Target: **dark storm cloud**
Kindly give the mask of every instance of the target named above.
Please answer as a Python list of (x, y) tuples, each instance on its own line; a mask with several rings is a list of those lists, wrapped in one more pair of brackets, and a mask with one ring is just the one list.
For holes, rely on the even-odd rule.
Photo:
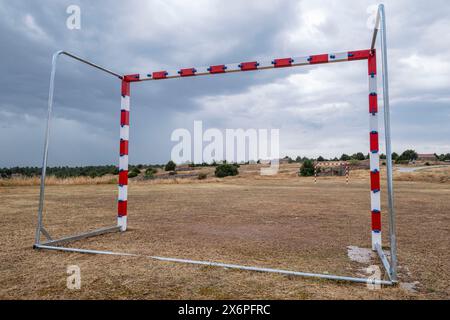
[[(24, 165), (39, 165), (43, 141), (51, 55), (56, 50), (65, 49), (122, 73), (147, 72), (154, 70), (234, 62), (255, 58), (276, 57), (366, 48), (370, 39), (370, 30), (365, 26), (368, 16), (366, 10), (372, 1), (356, 1), (346, 7), (339, 1), (48, 1), (0, 1), (1, 80), (0, 125), (1, 166)], [(170, 133), (177, 127), (192, 128), (192, 120), (204, 120), (205, 127), (232, 128), (281, 128), (282, 146), (285, 153), (308, 155), (327, 152), (336, 154), (367, 149), (365, 101), (367, 86), (364, 65), (341, 65), (321, 69), (309, 67), (303, 69), (221, 76), (135, 84), (132, 89), (130, 162), (165, 162), (170, 156)], [(449, 4), (445, 1), (433, 1), (434, 5), (417, 1), (387, 1), (389, 32), (394, 147), (412, 146), (419, 151), (449, 152), (448, 125), (450, 96), (449, 91)], [(119, 82), (112, 77), (62, 57), (58, 69), (49, 164), (87, 164), (116, 162), (118, 149)], [(72, 4), (81, 6), (82, 30), (66, 29), (66, 8)]]

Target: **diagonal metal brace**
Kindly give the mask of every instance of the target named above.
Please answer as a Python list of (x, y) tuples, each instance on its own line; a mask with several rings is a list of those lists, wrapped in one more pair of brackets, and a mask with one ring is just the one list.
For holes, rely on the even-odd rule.
[(72, 236), (70, 236), (54, 240), (46, 241), (48, 242), (43, 243), (43, 245), (52, 245), (52, 246), (74, 241), (77, 241), (86, 238), (114, 232), (119, 232), (121, 227), (117, 226), (113, 226), (111, 227), (107, 227), (84, 233)]

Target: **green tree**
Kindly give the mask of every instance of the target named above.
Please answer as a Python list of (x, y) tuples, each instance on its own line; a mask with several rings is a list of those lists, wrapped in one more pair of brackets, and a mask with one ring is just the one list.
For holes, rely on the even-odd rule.
[(299, 175), (302, 176), (313, 176), (314, 174), (314, 163), (310, 160), (307, 160), (303, 161), (301, 168), (300, 166)]
[(395, 152), (393, 152), (391, 156), (393, 161), (396, 161), (399, 157), (399, 155)]
[(365, 157), (363, 153), (361, 152), (359, 152), (353, 155), (352, 156), (353, 159), (358, 160), (365, 160)]
[(235, 176), (239, 174), (238, 167), (238, 166), (231, 164), (225, 164), (218, 165), (215, 170), (215, 176), (220, 178), (228, 176)]
[(412, 161), (417, 159), (418, 156), (415, 150), (409, 149), (407, 150), (405, 150), (398, 158), (398, 160), (408, 161)]
[(171, 159), (165, 166), (165, 171), (174, 171), (176, 167), (175, 161), (174, 163)]
[(320, 156), (317, 158), (317, 161), (322, 162), (322, 161), (326, 161), (326, 159), (324, 157)]
[(341, 161), (348, 161), (352, 158), (350, 156), (346, 154), (342, 154), (340, 158)]

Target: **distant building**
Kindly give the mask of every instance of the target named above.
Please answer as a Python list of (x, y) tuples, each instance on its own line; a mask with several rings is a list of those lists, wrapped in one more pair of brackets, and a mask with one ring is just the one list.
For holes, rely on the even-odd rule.
[(437, 156), (436, 158), (435, 154), (418, 154), (418, 156), (417, 160), (422, 161), (435, 161), (437, 160)]

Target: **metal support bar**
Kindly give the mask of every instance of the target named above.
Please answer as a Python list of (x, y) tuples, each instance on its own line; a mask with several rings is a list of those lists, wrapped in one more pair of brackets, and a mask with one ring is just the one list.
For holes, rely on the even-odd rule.
[(84, 249), (70, 248), (42, 245), (36, 245), (36, 249), (44, 249), (62, 251), (79, 253), (98, 254), (123, 256), (136, 257), (140, 257), (162, 261), (200, 265), (242, 270), (280, 274), (323, 279), (361, 283), (380, 285), (393, 285), (392, 281), (364, 278), (351, 277), (334, 275), (301, 272), (278, 269), (248, 266), (215, 262), (204, 261), (184, 259), (155, 256), (149, 256), (134, 254), (109, 251), (104, 251)]
[(120, 231), (120, 227), (118, 226), (112, 226), (114, 227), (109, 227), (103, 228), (88, 232), (72, 236), (70, 236), (58, 239), (45, 242), (43, 245), (56, 245), (69, 242), (76, 241), (86, 238), (100, 235), (108, 233), (116, 232)]
[(111, 70), (99, 65), (82, 58), (71, 53), (61, 50), (57, 52), (54, 54), (57, 56), (61, 55), (65, 55), (81, 62), (91, 66), (95, 68), (110, 74), (119, 78), (120, 79), (124, 78), (119, 74)]
[(50, 80), (48, 100), (47, 123), (45, 136), (44, 151), (43, 156), (41, 176), (40, 187), (40, 194), (38, 212), (38, 218), (36, 230), (35, 240), (35, 244), (40, 244), (41, 240), (40, 240), (42, 229), (43, 210), (44, 204), (46, 169), (47, 171), (48, 153), (49, 141), (51, 120), (52, 114), (54, 94), (55, 80), (56, 70), (58, 57), (61, 55), (65, 55), (70, 57), (76, 60), (91, 66), (95, 68), (122, 79), (122, 76), (108, 69), (88, 61), (66, 51), (61, 50), (56, 52), (55, 52), (52, 58), (52, 66)]
[(390, 276), (393, 281), (397, 281), (397, 252), (396, 229), (396, 218), (394, 206), (393, 180), (392, 157), (391, 138), (390, 115), (389, 93), (388, 76), (387, 48), (386, 35), (386, 19), (384, 9), (384, 4), (379, 4), (379, 11), (381, 27), (381, 40), (382, 62), (382, 74), (383, 90), (384, 112), (385, 139), (386, 149), (387, 186), (388, 190), (389, 223), (390, 247), (391, 253)]
[(51, 241), (52, 240), (53, 240), (51, 236), (48, 232), (44, 227), (41, 227), (41, 231), (47, 239)]
[(375, 24), (372, 39), (371, 45), (371, 49), (372, 51), (375, 47), (377, 36), (379, 30), (380, 20), (380, 8), (378, 7)]
[(122, 256), (139, 257), (140, 255), (128, 253), (116, 252), (109, 251), (93, 250), (88, 249), (70, 248), (65, 247), (53, 246), (42, 244), (35, 245), (36, 250), (37, 249), (42, 249), (58, 251), (70, 252), (77, 253), (96, 254), (111, 255)]
[(376, 246), (376, 252), (377, 252), (380, 259), (388, 275), (390, 280), (393, 281), (391, 275), (391, 268), (389, 262), (380, 245), (378, 243)]

